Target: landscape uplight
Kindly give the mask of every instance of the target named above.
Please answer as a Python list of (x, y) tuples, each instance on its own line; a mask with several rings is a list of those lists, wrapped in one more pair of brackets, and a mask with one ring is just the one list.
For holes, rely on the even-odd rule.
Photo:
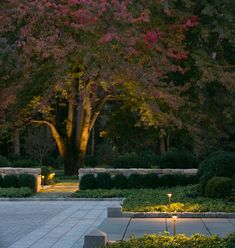
[(43, 174), (41, 177), (42, 181), (42, 185), (46, 184), (45, 183), (45, 176)]
[(178, 216), (174, 215), (172, 217), (173, 221), (174, 231), (174, 235), (176, 235), (176, 223)]

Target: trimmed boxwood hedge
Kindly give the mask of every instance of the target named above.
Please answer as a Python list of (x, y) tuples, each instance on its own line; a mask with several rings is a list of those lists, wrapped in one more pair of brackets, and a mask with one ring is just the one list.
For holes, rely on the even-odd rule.
[(99, 173), (96, 178), (93, 174), (88, 174), (83, 176), (80, 182), (80, 190), (91, 189), (109, 189), (113, 188), (122, 189), (131, 188), (129, 189), (149, 188), (168, 187), (179, 186), (183, 186), (191, 184), (197, 184), (197, 176), (189, 176), (177, 174), (173, 175), (169, 174), (169, 175), (158, 176), (156, 173), (152, 173), (144, 175), (136, 174), (131, 174), (128, 178), (120, 174), (113, 177), (106, 173)]
[(231, 194), (232, 190), (232, 179), (227, 177), (212, 177), (207, 183), (205, 189), (205, 194), (207, 197), (216, 198), (225, 198)]
[(117, 189), (127, 189), (128, 187), (128, 180), (125, 176), (121, 174), (118, 174), (114, 176), (112, 180), (113, 182), (113, 187)]
[(22, 187), (28, 187), (34, 191), (36, 190), (36, 180), (34, 176), (30, 174), (20, 174), (18, 178), (19, 182), (19, 186)]
[(213, 177), (227, 177), (232, 178), (235, 173), (235, 153), (229, 152), (223, 152), (219, 151), (211, 154), (201, 163), (199, 168), (198, 173), (200, 185), (200, 189), (202, 194), (205, 194), (205, 190), (208, 180), (212, 178)]
[(4, 188), (8, 188), (12, 187), (17, 188), (19, 187), (19, 183), (18, 176), (16, 175), (7, 175), (4, 177), (3, 186)]
[(32, 190), (35, 191), (36, 189), (36, 179), (33, 175), (24, 173), (25, 174), (14, 175), (13, 173), (12, 175), (0, 176), (0, 188), (17, 188), (28, 187)]
[(96, 189), (97, 187), (97, 181), (94, 175), (92, 174), (86, 174), (88, 175), (84, 175), (81, 180), (80, 183), (79, 187), (81, 190), (92, 189)]

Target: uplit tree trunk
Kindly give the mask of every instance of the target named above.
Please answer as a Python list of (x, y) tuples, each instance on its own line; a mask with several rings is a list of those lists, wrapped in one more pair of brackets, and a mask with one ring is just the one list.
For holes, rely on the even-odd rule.
[(75, 103), (75, 99), (71, 97), (68, 100), (68, 113), (66, 125), (66, 134), (63, 136), (60, 134), (55, 125), (47, 121), (41, 120), (35, 120), (31, 123), (44, 124), (49, 126), (58, 148), (60, 154), (64, 162), (64, 167), (65, 175), (74, 175), (78, 174), (79, 168), (83, 167), (85, 163), (85, 158), (87, 150), (88, 142), (93, 128), (102, 108), (106, 102), (110, 97), (110, 95), (107, 95), (100, 100), (96, 108), (93, 107), (91, 99), (91, 84), (87, 84), (87, 85), (79, 103)]
[(92, 130), (91, 145), (91, 157), (94, 158), (95, 150), (95, 128), (94, 126)]

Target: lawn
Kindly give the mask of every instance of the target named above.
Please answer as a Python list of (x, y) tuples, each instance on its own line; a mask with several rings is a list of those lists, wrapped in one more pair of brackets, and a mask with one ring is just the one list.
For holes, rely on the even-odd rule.
[[(168, 211), (175, 212), (173, 211), (182, 212), (211, 212), (209, 211), (218, 212), (235, 212), (235, 202), (234, 198), (220, 199), (213, 199), (199, 196), (197, 193), (197, 185), (189, 185), (191, 186), (177, 187), (172, 188), (150, 189), (114, 189), (108, 190), (104, 189), (88, 190), (84, 190), (78, 191), (71, 196), (81, 198), (104, 198), (121, 197), (125, 197), (123, 208), (124, 211), (147, 212), (155, 212), (153, 211), (162, 212)], [(167, 193), (172, 192), (173, 194), (170, 206), (169, 207)]]

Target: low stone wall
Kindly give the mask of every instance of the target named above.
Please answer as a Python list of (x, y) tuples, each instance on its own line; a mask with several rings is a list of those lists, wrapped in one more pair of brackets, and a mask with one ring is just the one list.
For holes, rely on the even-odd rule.
[(4, 176), (7, 175), (13, 175), (11, 174), (17, 175), (27, 173), (25, 174), (30, 174), (34, 176), (35, 176), (36, 180), (36, 192), (39, 192), (41, 188), (41, 168), (20, 168), (4, 167), (0, 167), (0, 175)]
[(127, 177), (131, 175), (131, 174), (135, 174), (135, 173), (143, 175), (151, 173), (156, 173), (160, 175), (171, 174), (175, 174), (192, 175), (196, 175), (198, 170), (199, 169), (153, 169), (135, 168), (125, 169), (119, 168), (121, 169), (105, 168), (83, 168), (79, 169), (79, 179), (80, 181), (82, 177), (87, 174), (94, 174), (95, 176), (99, 173), (108, 173), (112, 176), (119, 174), (122, 174)]

